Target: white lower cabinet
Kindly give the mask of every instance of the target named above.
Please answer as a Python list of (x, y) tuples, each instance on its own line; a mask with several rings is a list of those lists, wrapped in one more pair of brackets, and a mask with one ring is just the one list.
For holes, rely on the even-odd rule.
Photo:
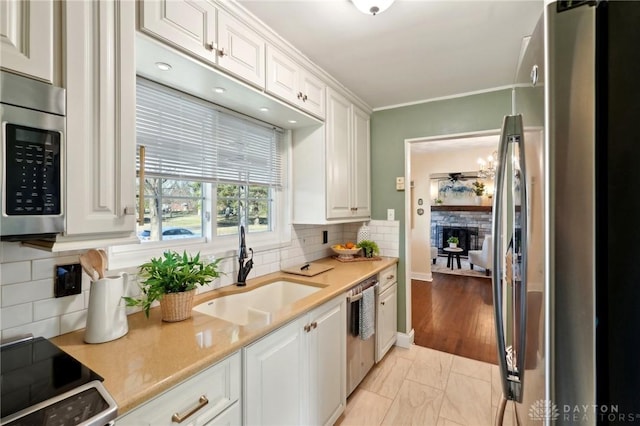
[(241, 425), (240, 395), (241, 391), (241, 358), (240, 351), (236, 353), (219, 362), (193, 377), (188, 379), (139, 407), (127, 413), (116, 421), (117, 426), (128, 425), (151, 425), (156, 426), (181, 424), (182, 425)]
[(244, 349), (244, 425), (318, 425), (333, 424), (343, 411), (346, 403), (346, 360), (345, 297), (339, 297), (319, 307), (264, 337)]
[(397, 336), (397, 282), (394, 281), (391, 285), (382, 290), (378, 298), (377, 332), (376, 335), (376, 362), (380, 361), (388, 351), (395, 343)]

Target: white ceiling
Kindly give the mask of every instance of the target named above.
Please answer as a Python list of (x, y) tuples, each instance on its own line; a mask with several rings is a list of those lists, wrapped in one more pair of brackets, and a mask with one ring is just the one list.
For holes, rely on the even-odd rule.
[(237, 0), (245, 7), (308, 57), (375, 109), (510, 86), (513, 82), (523, 37), (530, 35), (543, 9), (543, 1), (514, 0), (508, 1), (398, 0), (386, 11), (375, 16), (365, 15), (358, 11), (349, 0)]

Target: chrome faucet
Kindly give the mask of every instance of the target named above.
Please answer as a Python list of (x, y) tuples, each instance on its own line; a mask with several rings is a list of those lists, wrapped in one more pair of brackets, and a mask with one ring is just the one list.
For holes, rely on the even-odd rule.
[(236, 286), (246, 286), (246, 279), (249, 273), (253, 266), (253, 252), (252, 248), (248, 248), (251, 252), (251, 257), (245, 265), (245, 259), (247, 259), (247, 254), (245, 240), (245, 235), (244, 226), (240, 226), (240, 235), (239, 262), (239, 268), (237, 281)]

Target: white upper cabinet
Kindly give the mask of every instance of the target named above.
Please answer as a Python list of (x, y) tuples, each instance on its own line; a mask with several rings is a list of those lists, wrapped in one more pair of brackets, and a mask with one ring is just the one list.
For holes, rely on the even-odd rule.
[(173, 0), (151, 0), (140, 2), (139, 20), (141, 29), (176, 45), (183, 49), (208, 61), (214, 62), (217, 52), (215, 48), (216, 34), (216, 8), (206, 0), (177, 1)]
[(330, 89), (327, 96), (328, 109), (326, 122), (327, 132), (326, 138), (327, 142), (327, 215), (327, 219), (354, 218), (366, 219), (370, 216), (370, 155), (369, 116), (343, 96)]
[(256, 32), (210, 2), (203, 0), (144, 0), (140, 2), (139, 24), (142, 31), (169, 42), (177, 47), (235, 75), (259, 87), (264, 89), (265, 77), (264, 66), (265, 42)]
[(324, 82), (289, 57), (273, 46), (269, 45), (267, 48), (267, 73), (266, 90), (270, 93), (279, 97), (320, 118), (325, 118), (325, 98), (326, 86)]
[(370, 116), (366, 112), (354, 105), (351, 106), (352, 127), (351, 139), (352, 147), (352, 187), (351, 204), (353, 209), (353, 215), (359, 217), (371, 217), (371, 203), (370, 196), (371, 192), (370, 183), (371, 179), (370, 172)]
[(218, 10), (218, 66), (259, 87), (264, 88), (265, 84), (265, 60), (265, 42), (258, 34), (245, 25), (241, 23), (226, 12)]
[(66, 236), (78, 236), (91, 235), (95, 241), (106, 235), (114, 237), (130, 237), (135, 229), (135, 8), (133, 2), (89, 2), (71, 1), (66, 3), (65, 18), (69, 24), (66, 29), (66, 62), (67, 116), (66, 183), (67, 187)]
[(366, 220), (370, 218), (370, 150), (369, 115), (346, 97), (327, 86), (325, 126), (314, 128), (296, 129), (293, 134), (293, 222), (303, 224), (319, 224), (349, 222)]
[(60, 51), (54, 28), (59, 23), (57, 7), (52, 0), (1, 0), (0, 5), (0, 64), (1, 68), (44, 81), (48, 83), (59, 85), (56, 79), (55, 66)]

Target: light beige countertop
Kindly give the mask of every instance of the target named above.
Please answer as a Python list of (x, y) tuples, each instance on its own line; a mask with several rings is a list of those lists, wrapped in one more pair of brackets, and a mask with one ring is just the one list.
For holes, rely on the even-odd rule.
[(331, 258), (322, 259), (311, 263), (334, 266), (334, 268), (313, 277), (307, 277), (280, 272), (273, 273), (249, 280), (246, 287), (230, 286), (196, 296), (195, 304), (238, 292), (247, 291), (273, 281), (282, 279), (312, 284), (324, 288), (275, 313), (270, 324), (250, 325), (242, 326), (196, 312), (191, 318), (181, 322), (169, 323), (161, 321), (159, 308), (151, 308), (149, 320), (140, 312), (128, 316), (129, 333), (116, 340), (100, 344), (87, 344), (83, 341), (84, 329), (56, 337), (51, 341), (103, 377), (105, 386), (118, 405), (118, 411), (121, 415), (183, 381), (300, 315), (336, 297), (364, 279), (375, 274), (396, 263), (399, 259), (383, 257), (380, 261), (341, 262)]

